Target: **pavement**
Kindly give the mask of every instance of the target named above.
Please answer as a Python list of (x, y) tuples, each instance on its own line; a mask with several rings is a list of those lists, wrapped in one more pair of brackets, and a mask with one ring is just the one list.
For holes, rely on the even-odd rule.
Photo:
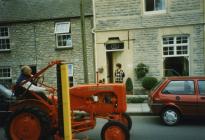
[(131, 115), (152, 115), (151, 111), (147, 103), (131, 103), (127, 104), (127, 111), (126, 112)]

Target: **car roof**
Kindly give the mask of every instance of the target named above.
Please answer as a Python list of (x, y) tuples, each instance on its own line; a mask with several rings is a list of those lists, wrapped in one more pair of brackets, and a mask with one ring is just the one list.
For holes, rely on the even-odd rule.
[(166, 77), (166, 79), (171, 80), (198, 80), (196, 79), (201, 80), (205, 80), (205, 76), (174, 76), (172, 77)]

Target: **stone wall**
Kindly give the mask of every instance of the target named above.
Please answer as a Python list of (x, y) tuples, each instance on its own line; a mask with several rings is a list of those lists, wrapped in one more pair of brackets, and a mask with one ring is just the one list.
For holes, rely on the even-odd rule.
[[(74, 67), (74, 79), (77, 84), (84, 83), (83, 64), (83, 60), (81, 38), (81, 26), (79, 18), (74, 18), (70, 20), (71, 24), (71, 28), (72, 40), (73, 48), (69, 49), (56, 49), (56, 38), (54, 33), (55, 23), (59, 20), (53, 21), (47, 21), (27, 23), (22, 23), (12, 24), (8, 25), (9, 29), (11, 45), (11, 52), (0, 52), (0, 66), (10, 66), (12, 69), (12, 80), (14, 84), (20, 72), (20, 65), (37, 65), (37, 69), (39, 70), (47, 65), (50, 61), (58, 59), (59, 60), (64, 60), (68, 63), (72, 63)], [(91, 32), (92, 26), (92, 17), (85, 18), (86, 28), (87, 50), (87, 55), (89, 78), (89, 82), (94, 83), (95, 79), (94, 51), (93, 36)], [(51, 84), (56, 84), (56, 72), (55, 67), (46, 72), (45, 81)], [(65, 19), (64, 21), (69, 21)]]
[(167, 0), (166, 5), (166, 12), (164, 13), (148, 14), (144, 12), (144, 1), (142, 0), (111, 0), (113, 1), (107, 0), (96, 0), (95, 4), (96, 6), (95, 12), (96, 12), (96, 31), (115, 30), (129, 29), (138, 28), (147, 28), (154, 27), (171, 26), (193, 24), (203, 23), (203, 0)]
[[(185, 34), (189, 35), (189, 42), (190, 40), (189, 49), (189, 53), (190, 75), (205, 75), (204, 56), (204, 40), (203, 7), (203, 0), (166, 0), (166, 8), (165, 12), (160, 13), (155, 12), (152, 13), (144, 12), (144, 0), (95, 0), (95, 10), (96, 32), (97, 34), (117, 32), (121, 31), (133, 33), (133, 37), (131, 41), (132, 46), (129, 46), (133, 48), (133, 73), (135, 67), (141, 62), (149, 66), (149, 71), (148, 76), (153, 76), (159, 79), (163, 76), (163, 60), (164, 62), (163, 54), (162, 37), (165, 35), (180, 35)], [(137, 79), (135, 74), (133, 74), (134, 84), (135, 89), (141, 88), (141, 82)], [(97, 48), (100, 45), (96, 44)]]
[[(203, 42), (204, 38), (203, 33), (203, 25), (196, 25), (194, 26), (186, 26), (178, 27), (166, 28), (158, 29), (160, 28), (147, 29), (143, 29), (133, 30), (134, 33), (135, 31), (135, 39), (133, 47), (134, 47), (134, 54), (133, 56), (134, 68), (138, 65), (136, 64), (142, 63), (146, 64), (149, 68), (149, 73), (146, 75), (157, 77), (159, 80), (163, 75), (163, 63), (164, 59), (162, 56), (162, 39), (164, 35), (174, 35), (185, 34), (189, 35), (189, 58), (188, 56), (190, 67), (190, 76), (201, 76), (205, 74), (204, 57), (204, 46)], [(135, 81), (135, 88), (139, 88), (140, 87), (140, 83), (136, 77), (134, 77)]]

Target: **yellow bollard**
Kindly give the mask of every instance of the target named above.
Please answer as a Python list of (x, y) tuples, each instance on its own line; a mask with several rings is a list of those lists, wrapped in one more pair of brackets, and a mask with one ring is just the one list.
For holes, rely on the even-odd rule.
[(62, 93), (63, 113), (64, 129), (64, 140), (72, 140), (72, 134), (71, 117), (71, 113), (70, 108), (71, 110), (70, 103), (70, 96), (69, 89), (68, 72), (68, 65), (66, 64), (62, 64), (61, 66), (60, 64), (61, 78)]

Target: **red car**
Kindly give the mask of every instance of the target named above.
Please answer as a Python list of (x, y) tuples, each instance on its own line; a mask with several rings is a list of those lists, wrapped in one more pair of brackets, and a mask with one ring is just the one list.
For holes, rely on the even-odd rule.
[(182, 116), (205, 116), (205, 77), (169, 77), (161, 80), (161, 82), (152, 90), (150, 95), (149, 96), (149, 102), (148, 102), (152, 112), (160, 116), (163, 122), (167, 125), (171, 126), (177, 124), (180, 120)]

